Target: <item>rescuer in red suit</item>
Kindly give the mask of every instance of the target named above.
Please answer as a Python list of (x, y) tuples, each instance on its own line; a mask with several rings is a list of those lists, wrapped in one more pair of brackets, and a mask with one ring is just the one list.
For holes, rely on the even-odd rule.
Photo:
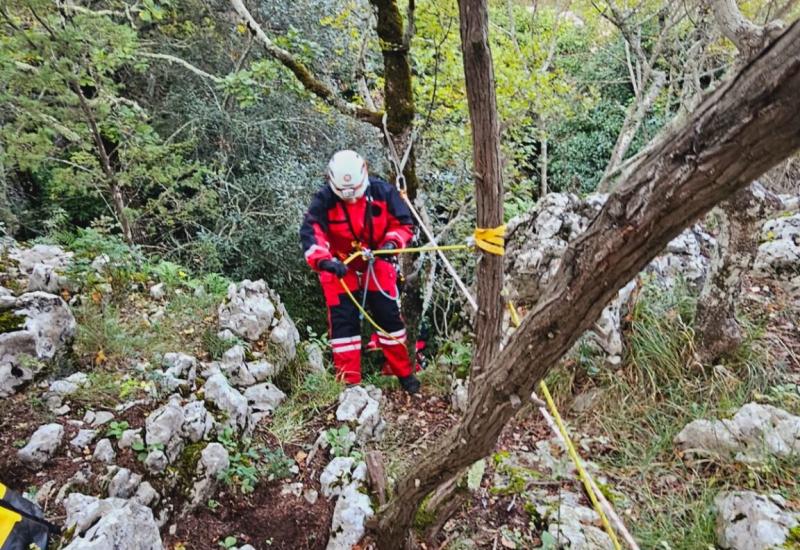
[(414, 226), (411, 214), (395, 187), (382, 180), (369, 177), (365, 160), (354, 151), (346, 150), (335, 153), (328, 165), (327, 184), (316, 193), (303, 220), (300, 235), (306, 261), (318, 273), (328, 310), (329, 334), (337, 376), (349, 384), (358, 384), (361, 380), (361, 320), (357, 306), (350, 300), (341, 284), (340, 278), (359, 302), (363, 301), (374, 320), (387, 333), (378, 335), (378, 341), (384, 353), (389, 368), (407, 392), (416, 393), (421, 385), (413, 372), (406, 348), (406, 331), (399, 309), (396, 266), (385, 256), (375, 256), (370, 277), (367, 260), (361, 257), (346, 265), (342, 262), (356, 250), (403, 249), (414, 236)]

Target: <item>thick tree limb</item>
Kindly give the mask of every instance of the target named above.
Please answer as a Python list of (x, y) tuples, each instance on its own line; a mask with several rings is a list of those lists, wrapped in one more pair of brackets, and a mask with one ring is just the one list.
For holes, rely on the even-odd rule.
[(732, 41), (744, 60), (749, 59), (764, 47), (767, 42), (779, 35), (784, 25), (780, 20), (771, 22), (763, 26), (756, 25), (743, 16), (735, 0), (707, 0), (714, 13), (716, 21), (725, 37)]
[(307, 90), (340, 112), (372, 124), (380, 129), (382, 113), (371, 110), (346, 101), (341, 98), (326, 84), (314, 76), (309, 69), (289, 52), (273, 43), (252, 16), (244, 4), (243, 0), (230, 0), (232, 6), (245, 23), (250, 31), (260, 42), (266, 53), (281, 63), (290, 70)]
[(471, 381), (472, 391), (466, 414), (456, 426), (427, 451), (407, 477), (401, 478), (394, 498), (383, 512), (380, 523), (381, 546), (387, 548), (395, 547), (408, 530), (421, 500), (440, 484), (492, 450), (503, 427), (538, 383), (585, 331), (590, 328), (610, 299), (660, 252), (668, 242), (716, 204), (746, 185), (800, 148), (800, 109), (795, 98), (800, 87), (800, 22), (792, 25), (786, 32), (701, 103), (684, 124), (661, 135), (638, 165), (638, 169), (619, 185), (583, 235), (568, 247), (556, 277), (504, 348), (493, 359), (486, 370)]

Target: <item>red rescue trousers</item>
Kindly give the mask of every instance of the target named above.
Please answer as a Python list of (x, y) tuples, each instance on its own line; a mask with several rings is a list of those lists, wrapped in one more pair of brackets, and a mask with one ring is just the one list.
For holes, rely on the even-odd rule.
[[(366, 291), (366, 309), (378, 325), (391, 335), (379, 334), (378, 340), (392, 373), (399, 377), (409, 376), (412, 370), (405, 344), (406, 340), (406, 332), (397, 301), (399, 295), (397, 287), (397, 275), (394, 265), (385, 260), (377, 259), (374, 263), (374, 277), (367, 278), (367, 274), (357, 272), (350, 267), (343, 280), (358, 302), (362, 303)], [(338, 378), (349, 384), (358, 384), (361, 380), (361, 350), (362, 346), (360, 331), (361, 321), (358, 308), (347, 295), (340, 281), (332, 273), (321, 271), (320, 278), (328, 310), (329, 334), (333, 355), (333, 359)]]

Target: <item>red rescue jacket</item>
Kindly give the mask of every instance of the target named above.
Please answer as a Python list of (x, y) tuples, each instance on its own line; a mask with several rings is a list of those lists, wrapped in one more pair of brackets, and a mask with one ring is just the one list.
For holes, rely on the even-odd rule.
[[(397, 248), (405, 248), (414, 235), (414, 223), (410, 211), (395, 187), (380, 179), (370, 177), (370, 183), (364, 195), (354, 203), (348, 204), (338, 198), (327, 184), (316, 193), (304, 217), (300, 230), (300, 237), (306, 260), (311, 268), (318, 271), (318, 262), (335, 257), (343, 260), (361, 247), (375, 250), (392, 241)], [(365, 268), (363, 260), (357, 259), (349, 265), (360, 272)]]

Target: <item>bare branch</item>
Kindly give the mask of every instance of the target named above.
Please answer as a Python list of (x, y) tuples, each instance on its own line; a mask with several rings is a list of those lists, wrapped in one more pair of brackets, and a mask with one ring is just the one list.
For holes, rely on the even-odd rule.
[(766, 43), (775, 38), (780, 34), (784, 26), (782, 21), (777, 20), (762, 26), (757, 25), (748, 20), (741, 12), (735, 0), (706, 0), (714, 13), (715, 19), (722, 32), (735, 46), (741, 55), (742, 61), (750, 59), (764, 47)]
[(289, 52), (273, 43), (247, 9), (242, 0), (230, 0), (232, 6), (239, 16), (243, 19), (251, 33), (259, 40), (266, 53), (281, 63), (290, 70), (306, 89), (340, 112), (371, 124), (377, 127), (381, 126), (382, 113), (371, 110), (346, 101), (341, 98), (326, 84), (314, 76), (307, 67)]
[(173, 64), (177, 64), (182, 66), (197, 75), (210, 80), (218, 84), (222, 83), (224, 79), (206, 72), (185, 60), (181, 58), (167, 54), (145, 52), (141, 52), (140, 55), (147, 58), (163, 60)]

